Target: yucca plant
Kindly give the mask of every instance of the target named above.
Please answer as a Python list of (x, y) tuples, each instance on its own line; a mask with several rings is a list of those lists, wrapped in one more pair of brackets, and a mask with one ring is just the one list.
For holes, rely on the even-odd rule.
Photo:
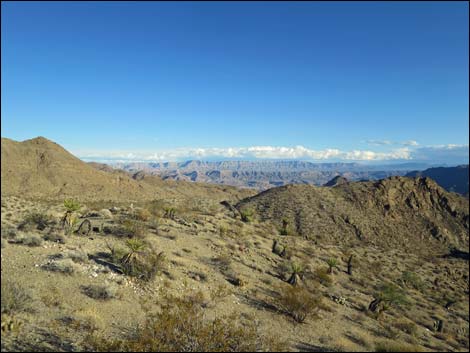
[(66, 210), (66, 211), (63, 218), (61, 223), (66, 235), (69, 235), (73, 233), (75, 227), (78, 222), (78, 219), (74, 213), (79, 210), (81, 206), (78, 202), (78, 201), (71, 199), (65, 199), (64, 202), (64, 206)]
[(64, 202), (64, 207), (65, 207), (67, 212), (73, 212), (78, 211), (81, 207), (80, 203), (77, 201), (73, 199), (65, 199)]
[(240, 211), (241, 219), (243, 222), (248, 223), (252, 221), (253, 221), (254, 212), (252, 209), (248, 209), (248, 208)]
[(122, 265), (123, 264), (130, 264), (138, 260), (140, 255), (141, 255), (146, 248), (147, 247), (146, 243), (139, 239), (129, 239), (126, 241), (126, 245), (129, 251), (125, 254), (121, 260)]
[(295, 262), (291, 264), (291, 275), (288, 281), (288, 283), (294, 286), (295, 286), (300, 283), (301, 279), (301, 276), (304, 270), (303, 266), (300, 264)]
[(328, 273), (331, 274), (333, 273), (333, 269), (338, 267), (338, 261), (334, 258), (329, 258), (326, 262), (329, 268), (328, 269)]

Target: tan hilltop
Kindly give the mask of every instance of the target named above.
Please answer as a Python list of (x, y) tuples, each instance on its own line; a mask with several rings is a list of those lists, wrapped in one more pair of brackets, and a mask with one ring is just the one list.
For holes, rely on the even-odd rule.
[(82, 200), (148, 200), (165, 198), (176, 199), (209, 195), (213, 198), (228, 199), (238, 199), (255, 193), (253, 191), (241, 190), (231, 187), (206, 185), (204, 184), (189, 186), (183, 182), (166, 182), (155, 176), (137, 180), (124, 172), (116, 171), (101, 164), (88, 164), (75, 157), (59, 145), (43, 137), (39, 137), (20, 142), (5, 138), (1, 139), (1, 188), (2, 196), (18, 196), (34, 198), (44, 198), (54, 199), (68, 197), (76, 197)]

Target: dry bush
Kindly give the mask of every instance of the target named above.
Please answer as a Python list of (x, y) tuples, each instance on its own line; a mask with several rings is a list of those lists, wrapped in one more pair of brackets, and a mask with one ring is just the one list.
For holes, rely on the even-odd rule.
[(1, 231), (1, 238), (4, 239), (11, 239), (16, 238), (17, 234), (17, 230), (13, 227), (9, 226), (3, 226), (2, 224)]
[(165, 296), (161, 311), (147, 316), (145, 324), (137, 327), (127, 337), (112, 339), (103, 335), (94, 335), (88, 340), (92, 351), (123, 351), (146, 352), (151, 351), (156, 352), (160, 351), (187, 352), (224, 352), (247, 351), (278, 351), (284, 348), (276, 339), (263, 337), (259, 333), (255, 323), (249, 321), (242, 325), (237, 319), (237, 315), (226, 316), (208, 320), (205, 316), (199, 302), (193, 298), (181, 298)]
[(222, 273), (223, 273), (229, 270), (231, 265), (232, 260), (229, 254), (221, 254), (221, 255), (213, 259), (213, 261)]
[(52, 222), (51, 218), (49, 216), (42, 212), (31, 212), (26, 215), (26, 216), (23, 221), (19, 224), (18, 229), (23, 230), (32, 230), (34, 229), (39, 230), (43, 230), (47, 228)]
[(65, 255), (66, 257), (71, 259), (73, 262), (78, 263), (84, 263), (88, 261), (88, 255), (84, 250), (80, 249), (76, 250), (69, 250)]
[(65, 244), (66, 241), (64, 236), (60, 234), (52, 232), (49, 233), (43, 236), (43, 239), (47, 241), (56, 242), (61, 244)]
[(149, 221), (151, 219), (152, 215), (149, 210), (148, 210), (144, 208), (140, 209), (137, 209), (135, 213), (135, 218), (140, 221), (145, 222)]
[(61, 323), (65, 324), (76, 331), (84, 331), (90, 334), (100, 331), (102, 331), (105, 327), (104, 321), (94, 308), (88, 308), (83, 310), (77, 310), (71, 315), (64, 316), (59, 319)]
[(70, 259), (58, 259), (60, 260), (55, 260), (45, 264), (41, 267), (45, 270), (53, 272), (57, 272), (69, 275), (72, 275), (75, 271), (76, 266), (74, 262)]
[(147, 229), (144, 223), (140, 221), (136, 220), (124, 220), (123, 224), (122, 225), (124, 229), (126, 236), (130, 238), (144, 238)]
[(326, 268), (317, 268), (314, 273), (314, 277), (318, 282), (326, 287), (327, 287), (331, 286), (332, 282), (332, 280), (329, 274), (329, 270)]
[(24, 235), (22, 238), (22, 244), (32, 247), (37, 247), (41, 245), (43, 240), (42, 239), (40, 236), (32, 234), (27, 234), (29, 235)]
[(1, 314), (12, 314), (22, 312), (27, 312), (32, 310), (33, 301), (31, 292), (20, 284), (10, 278), (2, 277), (1, 284)]
[(96, 285), (91, 284), (93, 285), (82, 286), (81, 289), (84, 294), (91, 298), (99, 300), (108, 300), (116, 297), (117, 290), (116, 287), (109, 284), (99, 285), (100, 284)]
[(422, 352), (423, 350), (421, 346), (417, 345), (413, 345), (405, 343), (398, 342), (392, 341), (382, 341), (375, 344), (375, 352)]
[(306, 289), (300, 286), (291, 286), (290, 285), (281, 287), (279, 296), (277, 299), (277, 305), (281, 311), (291, 316), (296, 322), (301, 323), (305, 321), (308, 316), (313, 314), (319, 310), (319, 305), (321, 302), (322, 297), (318, 295), (316, 297)]
[(417, 325), (413, 322), (409, 320), (405, 319), (401, 319), (401, 320), (396, 321), (391, 325), (394, 327), (399, 330), (404, 332), (414, 337), (417, 336), (418, 330), (418, 329)]

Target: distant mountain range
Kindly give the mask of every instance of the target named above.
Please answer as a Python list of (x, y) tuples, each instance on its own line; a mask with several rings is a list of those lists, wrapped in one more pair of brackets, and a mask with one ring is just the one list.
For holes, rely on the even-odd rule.
[(218, 162), (191, 160), (184, 162), (147, 163), (117, 163), (112, 166), (133, 173), (142, 172), (152, 175), (158, 175), (165, 180), (169, 179), (212, 183), (254, 188), (260, 190), (265, 190), (273, 187), (291, 184), (302, 184), (323, 185), (335, 177), (340, 176), (352, 181), (365, 180), (376, 180), (394, 176), (402, 176), (413, 170), (429, 167), (424, 164), (409, 163), (393, 165), (365, 165), (357, 163), (314, 163), (302, 161), (222, 161)]
[(444, 167), (430, 168), (423, 171), (414, 171), (405, 175), (411, 177), (428, 177), (434, 180), (442, 187), (449, 191), (459, 193), (467, 196), (468, 198), (469, 192), (469, 165), (462, 165), (455, 167)]

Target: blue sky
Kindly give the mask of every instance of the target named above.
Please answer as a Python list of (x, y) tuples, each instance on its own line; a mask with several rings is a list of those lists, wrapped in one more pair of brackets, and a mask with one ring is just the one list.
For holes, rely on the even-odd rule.
[(2, 2), (2, 106), (1, 110), (2, 136), (22, 140), (41, 135), (55, 141), (79, 156), (97, 159), (109, 157), (133, 160), (169, 160), (191, 158), (287, 158), (319, 160), (435, 160), (468, 162), (469, 124), (469, 70), (468, 4), (464, 2), (359, 2), (355, 3), (289, 2), (209, 2), (205, 3), (177, 2), (40, 2)]

